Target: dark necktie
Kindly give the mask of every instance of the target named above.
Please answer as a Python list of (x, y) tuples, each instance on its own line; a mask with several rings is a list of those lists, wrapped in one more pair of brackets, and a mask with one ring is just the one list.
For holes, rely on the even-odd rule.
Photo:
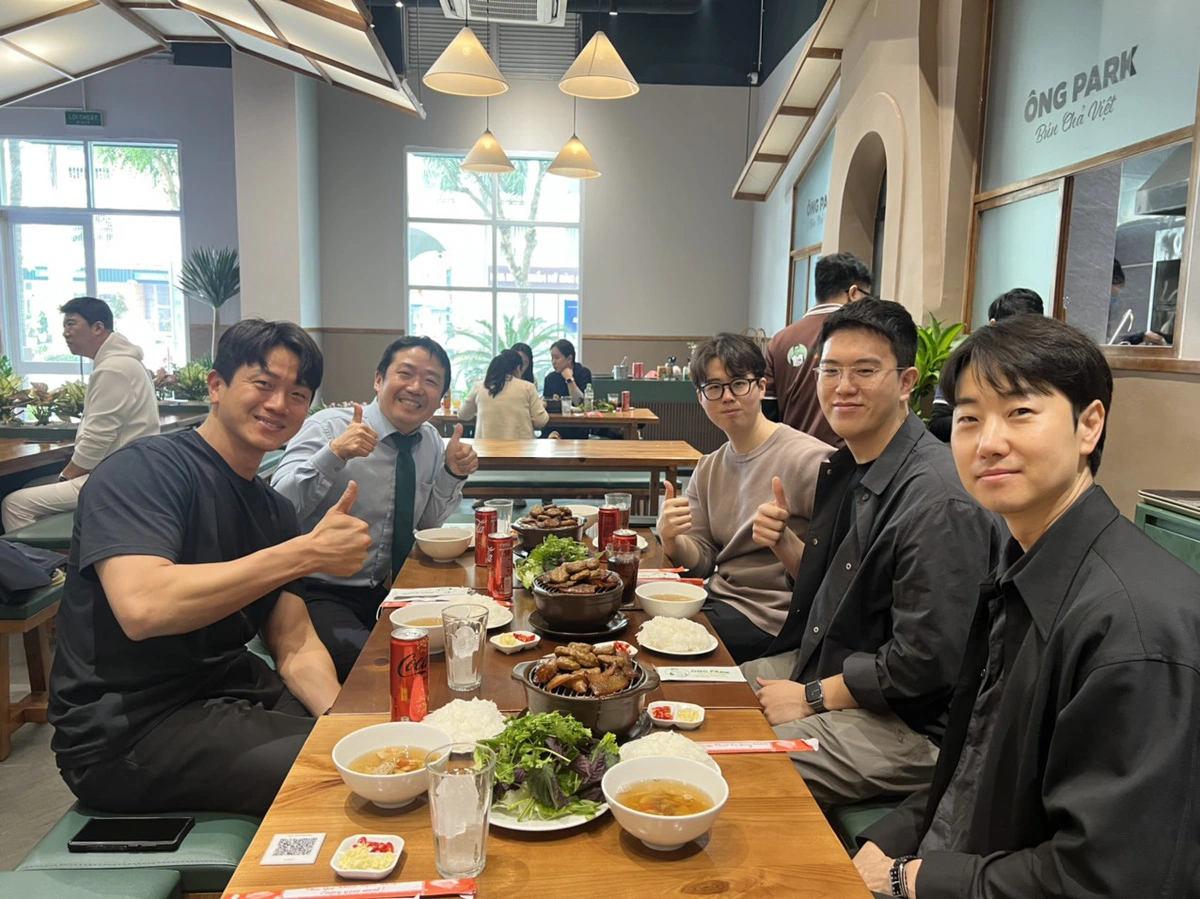
[(391, 568), (393, 581), (396, 579), (414, 543), (414, 511), (416, 478), (413, 448), (422, 439), (419, 431), (410, 435), (394, 434), (390, 437), (397, 450), (395, 470), (393, 528), (391, 548)]

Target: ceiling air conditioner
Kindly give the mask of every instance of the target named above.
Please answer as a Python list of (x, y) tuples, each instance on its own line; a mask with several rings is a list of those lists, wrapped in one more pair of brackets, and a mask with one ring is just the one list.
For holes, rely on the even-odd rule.
[(567, 9), (567, 0), (439, 0), (446, 18), (461, 20), (469, 19), (473, 22), (505, 23), (562, 27), (566, 21)]

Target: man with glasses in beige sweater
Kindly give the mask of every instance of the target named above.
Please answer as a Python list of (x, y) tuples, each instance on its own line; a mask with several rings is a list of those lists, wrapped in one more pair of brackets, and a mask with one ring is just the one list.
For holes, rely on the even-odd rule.
[[(704, 413), (730, 438), (726, 444), (700, 460), (683, 496), (676, 497), (670, 483), (656, 525), (666, 554), (673, 562), (687, 569), (686, 576), (708, 578), (709, 601), (704, 610), (737, 663), (761, 657), (784, 625), (792, 593), (787, 574), (798, 569), (819, 469), (833, 448), (814, 437), (768, 420), (761, 411), (766, 361), (757, 345), (744, 336), (722, 333), (696, 348), (689, 371)], [(755, 515), (765, 501), (787, 511), (780, 526), (795, 534), (795, 540), (776, 540), (773, 547), (762, 545), (755, 533)]]

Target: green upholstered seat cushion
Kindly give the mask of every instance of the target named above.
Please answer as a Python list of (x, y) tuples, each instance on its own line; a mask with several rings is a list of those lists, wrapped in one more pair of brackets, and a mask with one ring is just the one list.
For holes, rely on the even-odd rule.
[(85, 870), (0, 872), (0, 899), (109, 899), (177, 899), (181, 895), (179, 873), (174, 870), (160, 869), (126, 870), (107, 871)]
[(4, 534), (4, 539), (23, 543), (40, 548), (65, 551), (69, 549), (73, 530), (74, 512), (61, 512), (41, 519), (29, 525)]
[(23, 595), (22, 600), (15, 603), (0, 603), (0, 620), (11, 620), (24, 621), (61, 599), (64, 584), (60, 583), (28, 591), (22, 591)]
[(863, 831), (890, 813), (901, 803), (901, 799), (867, 801), (838, 807), (832, 813), (832, 822), (836, 831), (843, 842), (853, 854), (857, 850), (856, 838)]
[(70, 853), (67, 843), (90, 818), (114, 816), (91, 811), (77, 802), (64, 814), (47, 835), (40, 840), (17, 867), (18, 871), (111, 869), (166, 869), (180, 872), (183, 892), (219, 892), (224, 889), (257, 830), (260, 821), (247, 816), (210, 812), (174, 812), (169, 814), (194, 817), (195, 825), (184, 839), (180, 849), (174, 852), (125, 853)]

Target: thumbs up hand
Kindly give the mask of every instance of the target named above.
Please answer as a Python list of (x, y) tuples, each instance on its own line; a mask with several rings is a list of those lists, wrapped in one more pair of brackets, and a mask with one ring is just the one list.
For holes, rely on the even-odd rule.
[(349, 514), (357, 498), (358, 490), (356, 482), (350, 481), (344, 493), (335, 505), (331, 507), (309, 535), (309, 557), (314, 573), (319, 572), (341, 577), (348, 577), (358, 572), (365, 563), (371, 541), (367, 523)]
[(664, 498), (660, 505), (660, 509), (656, 527), (668, 557), (672, 554), (676, 538), (692, 529), (692, 515), (687, 497), (676, 497), (673, 483), (668, 481), (664, 485)]
[(791, 513), (781, 478), (777, 477), (772, 478), (773, 501), (760, 505), (753, 520), (752, 538), (756, 544), (774, 549), (782, 537)]
[(353, 403), (354, 411), (351, 423), (345, 431), (331, 442), (330, 449), (338, 456), (345, 461), (355, 458), (368, 456), (376, 447), (378, 440), (378, 433), (372, 428), (363, 422), (363, 406), (359, 403)]
[(450, 472), (460, 478), (465, 478), (477, 471), (479, 467), (478, 457), (472, 446), (462, 442), (463, 425), (457, 424), (446, 446), (445, 465)]

